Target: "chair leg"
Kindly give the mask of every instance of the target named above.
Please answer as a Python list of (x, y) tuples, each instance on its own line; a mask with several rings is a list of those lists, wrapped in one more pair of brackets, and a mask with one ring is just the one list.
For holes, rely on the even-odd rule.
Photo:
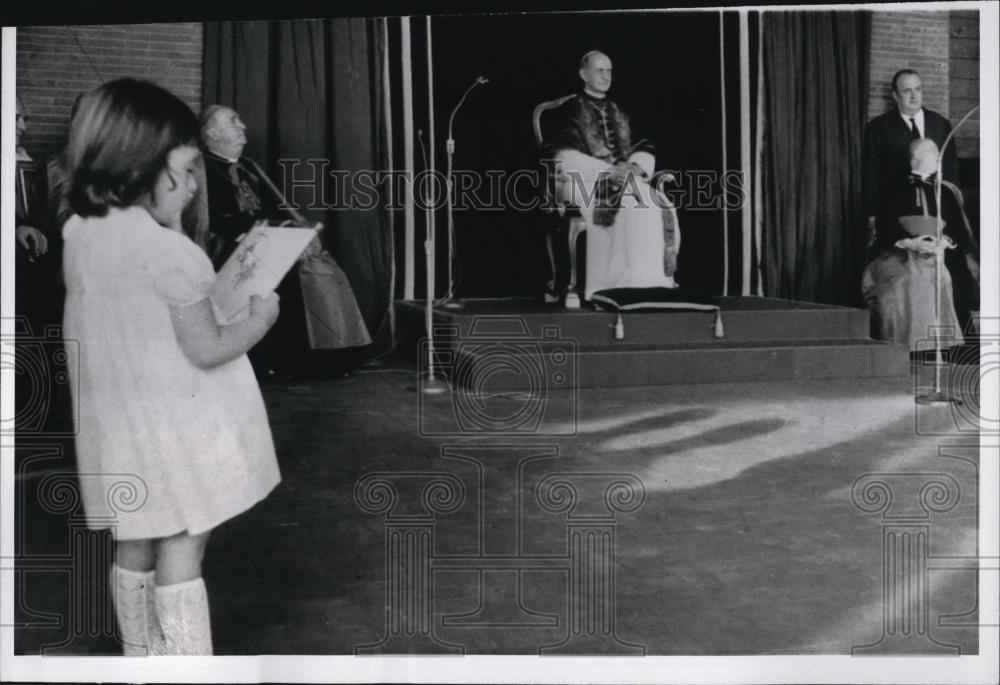
[(568, 227), (567, 233), (568, 237), (568, 248), (570, 267), (569, 282), (567, 288), (565, 302), (565, 307), (569, 309), (576, 309), (580, 307), (580, 299), (577, 289), (577, 239), (584, 228), (579, 221), (571, 221)]
[(577, 241), (580, 234), (586, 229), (582, 222), (574, 221), (570, 223), (568, 230), (568, 245), (570, 264), (570, 279), (568, 289), (575, 292), (577, 285)]
[(551, 277), (546, 286), (546, 291), (544, 297), (545, 303), (553, 303), (558, 302), (558, 294), (556, 290), (557, 280), (557, 275), (554, 246), (554, 239), (552, 231), (547, 231), (545, 237), (546, 249), (550, 270)]
[(680, 249), (681, 234), (676, 212), (673, 207), (666, 207), (662, 214), (665, 245), (664, 258), (664, 273), (670, 283), (668, 287), (677, 287), (674, 275), (677, 269), (677, 260)]

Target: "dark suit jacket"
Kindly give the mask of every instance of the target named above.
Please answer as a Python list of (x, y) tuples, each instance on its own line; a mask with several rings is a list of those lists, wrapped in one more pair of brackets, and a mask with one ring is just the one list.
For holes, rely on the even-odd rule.
[[(890, 211), (888, 205), (891, 198), (897, 196), (901, 187), (907, 184), (910, 170), (909, 155), (909, 146), (912, 140), (912, 133), (895, 108), (867, 122), (865, 130), (862, 175), (864, 216), (875, 216), (877, 228), (888, 220), (890, 225), (895, 229), (895, 218), (889, 217)], [(940, 149), (951, 130), (951, 125), (945, 117), (924, 108), (924, 136), (934, 141)], [(957, 160), (954, 143), (950, 143), (943, 160), (942, 175), (945, 180), (957, 183)]]

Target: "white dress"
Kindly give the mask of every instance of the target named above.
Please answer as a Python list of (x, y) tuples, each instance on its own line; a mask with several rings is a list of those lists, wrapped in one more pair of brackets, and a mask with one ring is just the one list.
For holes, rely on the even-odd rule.
[(215, 276), (209, 258), (183, 234), (159, 226), (143, 208), (111, 209), (105, 218), (71, 218), (64, 228), (64, 265), (67, 294), (64, 327), (77, 430), (77, 459), (85, 514), (90, 528), (110, 528), (117, 539), (157, 538), (188, 531), (191, 535), (204, 532), (255, 505), (279, 483), (280, 476), (263, 400), (246, 355), (207, 370), (195, 366), (184, 355), (175, 336), (168, 305), (185, 306), (204, 299)]

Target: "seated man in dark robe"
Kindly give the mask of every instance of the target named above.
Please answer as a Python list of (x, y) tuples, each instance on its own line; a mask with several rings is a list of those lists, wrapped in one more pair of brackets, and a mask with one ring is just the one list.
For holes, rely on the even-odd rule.
[(278, 202), (271, 192), (263, 192), (260, 171), (254, 162), (241, 155), (247, 142), (246, 128), (239, 116), (233, 109), (213, 104), (202, 113), (202, 140), (205, 150), (204, 156), (209, 220), (209, 254), (217, 270), (222, 266), (245, 234), (259, 221), (267, 219), (276, 221), (286, 218), (277, 208)]
[[(205, 178), (208, 224), (207, 250), (217, 270), (222, 266), (248, 231), (260, 220), (281, 221), (291, 218), (281, 207), (283, 200), (257, 164), (242, 154), (247, 141), (246, 128), (236, 111), (226, 106), (211, 105), (201, 115), (201, 135), (204, 148)], [(259, 376), (264, 379), (304, 376), (312, 372), (307, 364), (310, 348), (307, 332), (307, 312), (298, 268), (292, 268), (276, 289), (281, 299), (281, 313), (275, 325), (249, 355)], [(342, 329), (348, 329), (337, 342), (345, 347), (367, 344), (370, 340), (351, 290), (345, 276), (338, 281), (337, 287), (323, 290), (323, 311), (336, 313), (339, 319), (336, 323)], [(323, 252), (318, 240), (300, 257), (300, 263), (312, 257), (325, 258), (325, 265), (336, 269), (338, 275), (342, 275), (331, 258)]]
[(33, 160), (22, 144), (22, 137), (29, 127), (26, 107), (18, 96), (16, 100), (15, 230), (15, 259), (17, 263), (15, 290), (15, 313), (26, 318), (35, 336), (44, 335), (44, 327), (61, 324), (62, 301), (64, 296), (61, 280), (61, 240), (58, 232), (51, 226), (47, 214), (46, 166)]
[(581, 58), (579, 73), (584, 89), (561, 106), (552, 117), (557, 121), (545, 146), (547, 155), (556, 160), (560, 181), (557, 185), (556, 197), (559, 202), (578, 207), (588, 228), (587, 245), (586, 300), (597, 290), (626, 287), (675, 287), (673, 276), (680, 245), (680, 232), (674, 209), (667, 199), (649, 184), (655, 168), (654, 146), (650, 140), (635, 138), (628, 116), (606, 95), (611, 85), (611, 60), (601, 52), (591, 51)]
[[(874, 248), (880, 253), (867, 267), (863, 276), (863, 292), (873, 314), (873, 337), (905, 343), (915, 350), (918, 341), (934, 337), (934, 325), (941, 325), (952, 332), (942, 337), (940, 347), (961, 344), (970, 322), (971, 312), (979, 308), (979, 269), (976, 246), (962, 206), (961, 194), (954, 185), (946, 181), (941, 184), (941, 217), (944, 225), (940, 244), (936, 237), (936, 219), (939, 215), (935, 190), (939, 149), (932, 139), (915, 139), (910, 147), (911, 172), (905, 182), (882, 203), (896, 220), (878, 222)], [(944, 269), (940, 275), (940, 289), (937, 282), (936, 257), (938, 252), (943, 252)], [(938, 311), (935, 313), (935, 293), (938, 293)]]
[[(47, 209), (46, 169), (44, 164), (33, 159), (22, 144), (22, 136), (28, 129), (28, 113), (20, 98), (16, 97), (15, 204), (15, 263), (14, 304), (17, 321), (14, 328), (17, 363), (14, 378), (14, 410), (8, 413), (16, 418), (15, 429), (25, 434), (69, 434), (74, 429), (72, 406), (64, 360), (47, 352), (63, 347), (60, 337), (65, 290), (62, 279), (62, 242), (60, 232), (49, 220)], [(63, 457), (70, 459), (72, 450)]]

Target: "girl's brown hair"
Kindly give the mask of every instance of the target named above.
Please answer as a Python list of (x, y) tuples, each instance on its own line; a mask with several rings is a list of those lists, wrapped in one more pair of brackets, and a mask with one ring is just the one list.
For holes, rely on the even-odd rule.
[(198, 128), (196, 117), (188, 106), (174, 95), (152, 83), (131, 79), (120, 79), (107, 83), (84, 95), (71, 124), (68, 151), (68, 169), (70, 176), (68, 198), (71, 209), (82, 217), (105, 216), (110, 207), (128, 207), (136, 204), (151, 192), (158, 177), (165, 167), (169, 152), (182, 145), (197, 146)]

